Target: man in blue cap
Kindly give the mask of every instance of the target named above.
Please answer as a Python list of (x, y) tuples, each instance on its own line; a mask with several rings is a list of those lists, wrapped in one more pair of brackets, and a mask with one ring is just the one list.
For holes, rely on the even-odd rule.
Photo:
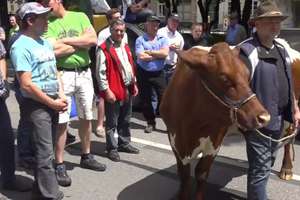
[(167, 38), (163, 36), (157, 34), (158, 28), (159, 28), (160, 20), (156, 15), (152, 15), (147, 18), (145, 25), (145, 34), (137, 38), (135, 46), (136, 56), (137, 54), (138, 74), (138, 82), (140, 89), (140, 93), (142, 104), (142, 108), (143, 114), (147, 122), (147, 126), (145, 129), (145, 133), (151, 133), (155, 128), (156, 123), (155, 120), (156, 113), (152, 106), (151, 97), (153, 94), (153, 89), (157, 96), (159, 104), (166, 85), (164, 73), (164, 66), (165, 60), (168, 55), (169, 51), (169, 44)]

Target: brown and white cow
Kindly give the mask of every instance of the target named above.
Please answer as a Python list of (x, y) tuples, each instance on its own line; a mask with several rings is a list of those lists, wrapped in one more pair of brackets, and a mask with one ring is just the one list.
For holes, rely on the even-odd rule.
[(267, 124), (270, 118), (270, 116), (257, 99), (249, 87), (249, 73), (244, 64), (239, 60), (239, 49), (231, 50), (226, 43), (218, 43), (208, 51), (196, 47), (186, 51), (178, 51), (179, 61), (174, 74), (164, 94), (160, 107), (160, 113), (167, 127), (170, 142), (177, 161), (177, 169), (181, 184), (178, 199), (183, 200), (190, 199), (191, 191), (191, 162), (197, 159), (198, 154), (202, 154), (195, 168), (195, 175), (197, 182), (196, 200), (203, 199), (203, 187), (213, 161), (218, 152), (228, 127), (235, 121), (242, 127), (249, 129), (259, 128)]

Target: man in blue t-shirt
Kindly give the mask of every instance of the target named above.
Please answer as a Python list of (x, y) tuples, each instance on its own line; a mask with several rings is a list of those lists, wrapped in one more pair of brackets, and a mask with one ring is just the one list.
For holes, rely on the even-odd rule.
[(53, 141), (55, 141), (56, 126), (58, 119), (58, 112), (66, 111), (68, 106), (56, 68), (56, 61), (53, 49), (49, 42), (41, 38), (41, 36), (47, 28), (48, 22), (47, 23), (48, 14), (52, 9), (46, 8), (40, 4), (35, 2), (25, 3), (20, 9), (19, 14), (22, 25), (22, 33), (18, 39), (13, 44), (10, 51), (11, 59), (13, 65), (17, 73), (17, 77), (20, 83), (22, 95), (24, 98), (24, 103), (28, 119), (33, 123), (33, 128), (32, 137), (36, 162), (35, 171), (35, 182), (33, 192), (33, 199), (63, 199), (63, 193), (59, 190), (53, 167)]
[(155, 116), (156, 114), (152, 106), (151, 99), (154, 90), (157, 96), (158, 100), (158, 108), (164, 90), (166, 85), (164, 73), (164, 65), (165, 59), (168, 55), (169, 51), (169, 46), (167, 38), (156, 34), (158, 30), (160, 21), (158, 17), (152, 15), (147, 18), (147, 22), (145, 24), (145, 34), (137, 38), (135, 48), (136, 53), (137, 57), (138, 71), (138, 81), (140, 89), (140, 94), (143, 107), (143, 114), (147, 122), (147, 126), (145, 129), (145, 133), (151, 133), (155, 127)]

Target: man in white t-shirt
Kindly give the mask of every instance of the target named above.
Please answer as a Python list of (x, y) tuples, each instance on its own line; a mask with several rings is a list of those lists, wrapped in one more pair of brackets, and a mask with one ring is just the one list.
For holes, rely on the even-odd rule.
[(158, 35), (162, 35), (168, 39), (169, 47), (169, 53), (167, 57), (166, 58), (165, 63), (166, 79), (167, 83), (168, 83), (177, 63), (177, 55), (175, 52), (176, 48), (182, 50), (184, 45), (184, 40), (182, 36), (177, 30), (178, 27), (180, 22), (178, 14), (174, 13), (168, 17), (167, 24), (168, 25), (158, 30)]

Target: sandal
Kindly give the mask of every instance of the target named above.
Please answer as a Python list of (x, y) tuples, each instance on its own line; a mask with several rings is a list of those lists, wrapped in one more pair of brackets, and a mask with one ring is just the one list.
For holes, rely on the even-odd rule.
[(105, 137), (105, 129), (102, 127), (97, 127), (95, 134), (97, 137), (101, 137), (101, 138)]

